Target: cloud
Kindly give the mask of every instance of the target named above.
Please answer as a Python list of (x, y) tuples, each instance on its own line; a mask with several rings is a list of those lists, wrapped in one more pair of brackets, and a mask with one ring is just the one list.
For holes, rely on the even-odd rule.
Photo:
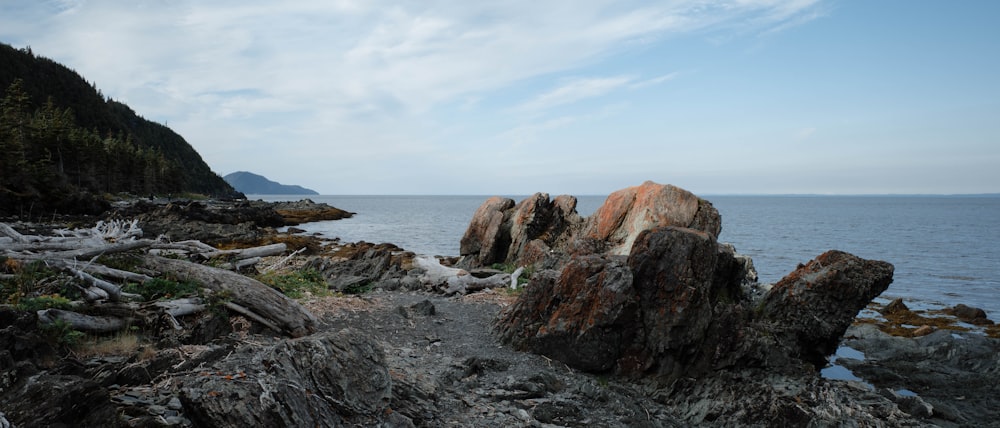
[[(478, 2), (433, 0), (416, 2), (304, 0), (293, 2), (254, 0), (123, 2), (114, 0), (60, 1), (0, 3), (0, 41), (31, 45), (36, 54), (50, 57), (75, 69), (110, 96), (128, 103), (146, 118), (168, 123), (188, 139), (218, 172), (261, 169), (283, 151), (330, 154), (326, 157), (356, 163), (391, 153), (426, 154), (463, 141), (436, 141), (440, 132), (433, 128), (450, 124), (443, 110), (482, 115), (474, 119), (485, 122), (517, 110), (538, 112), (626, 90), (658, 85), (676, 77), (676, 72), (642, 79), (657, 72), (642, 69), (588, 70), (626, 51), (638, 51), (673, 36), (749, 27), (764, 30), (809, 17), (813, 1), (684, 0), (665, 2), (595, 0)], [(568, 117), (526, 119), (530, 122), (493, 124), (494, 129), (513, 129), (524, 137), (569, 126), (574, 121)], [(324, 156), (300, 156), (309, 168), (323, 168)], [(270, 147), (276, 155), (264, 158), (249, 148)], [(486, 138), (496, 132), (484, 131), (476, 135)]]
[(643, 80), (629, 84), (629, 89), (637, 89), (645, 87), (658, 85), (665, 82), (675, 79), (679, 74), (678, 72), (673, 72), (668, 74), (663, 75), (653, 78)]
[(625, 86), (631, 82), (633, 78), (622, 76), (602, 78), (584, 78), (572, 80), (548, 92), (541, 94), (518, 107), (523, 110), (541, 110), (575, 102), (584, 99), (599, 96)]
[(797, 131), (794, 136), (796, 140), (805, 140), (809, 138), (815, 134), (818, 128), (812, 127), (806, 127)]

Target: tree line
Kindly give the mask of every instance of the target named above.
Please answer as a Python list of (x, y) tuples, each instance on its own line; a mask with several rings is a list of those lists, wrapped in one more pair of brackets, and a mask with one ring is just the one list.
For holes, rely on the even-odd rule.
[(88, 83), (75, 72), (51, 60), (36, 56), (28, 49), (15, 49), (0, 42), (0, 88), (4, 89), (0, 110), (0, 215), (41, 215), (45, 213), (96, 213), (106, 208), (103, 195), (125, 193), (137, 195), (189, 193), (198, 193), (213, 196), (234, 196), (239, 194), (207, 166), (196, 151), (181, 137), (165, 126), (143, 119), (125, 104), (104, 97), (94, 84)]

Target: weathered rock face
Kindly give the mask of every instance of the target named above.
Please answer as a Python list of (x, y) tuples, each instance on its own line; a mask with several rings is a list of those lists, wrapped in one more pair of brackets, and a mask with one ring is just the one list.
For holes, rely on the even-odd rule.
[(747, 267), (727, 246), (719, 245), (712, 234), (687, 228), (661, 227), (639, 233), (628, 256), (574, 256), (561, 271), (545, 271), (536, 275), (518, 301), (497, 317), (496, 328), (502, 340), (518, 348), (545, 355), (582, 370), (638, 376), (651, 376), (668, 381), (734, 367), (771, 367), (790, 370), (802, 366), (803, 360), (821, 368), (857, 312), (891, 283), (892, 266), (884, 262), (867, 261), (841, 252), (828, 252), (781, 281), (757, 304), (742, 289)]
[(268, 348), (248, 348), (212, 365), (210, 371), (184, 376), (181, 398), (187, 416), (197, 426), (332, 426), (376, 424), (387, 408), (391, 397), (391, 382), (383, 351), (371, 340), (352, 328), (336, 332), (327, 332), (283, 342)]
[[(549, 356), (581, 370), (598, 371), (613, 370), (622, 374), (640, 375), (652, 370), (665, 374), (690, 370), (697, 364), (699, 370), (707, 370), (711, 361), (704, 356), (705, 341), (719, 342), (736, 334), (745, 323), (741, 304), (746, 304), (740, 285), (741, 270), (732, 253), (717, 244), (712, 235), (691, 229), (665, 227), (644, 231), (636, 240), (631, 256), (575, 256), (560, 272), (546, 271), (536, 277), (515, 304), (498, 318), (497, 325), (501, 338), (521, 348)], [(739, 308), (718, 320), (715, 315), (727, 308), (716, 308), (720, 302)], [(724, 325), (727, 330), (717, 337), (709, 337), (710, 330)]]
[(460, 244), (460, 254), (469, 256), (470, 262), (477, 266), (492, 264), (505, 259), (510, 244), (509, 233), (509, 224), (505, 231), (504, 225), (509, 217), (509, 212), (515, 205), (512, 199), (495, 196), (486, 200), (475, 212), (468, 228), (462, 238)]
[(461, 242), (460, 252), (463, 258), (459, 265), (467, 269), (497, 263), (557, 267), (568, 261), (567, 255), (601, 254), (626, 255), (640, 232), (656, 227), (673, 226), (702, 230), (716, 237), (721, 230), (721, 217), (710, 203), (685, 190), (669, 185), (662, 185), (647, 181), (641, 185), (620, 190), (611, 194), (606, 201), (593, 215), (585, 219), (576, 214), (576, 197), (561, 195), (550, 201), (547, 193), (537, 193), (515, 205), (512, 200), (496, 197), (488, 199), (476, 212)]
[(406, 257), (412, 257), (411, 253), (400, 254), (403, 250), (392, 244), (374, 244), (363, 242), (349, 244), (341, 248), (333, 258), (317, 257), (308, 261), (305, 267), (318, 270), (322, 274), (330, 289), (339, 292), (355, 292), (360, 289), (378, 284), (385, 280), (389, 280), (403, 275), (400, 266)]
[(638, 297), (632, 286), (632, 273), (620, 257), (587, 256), (574, 259), (560, 272), (543, 270), (532, 282), (515, 304), (498, 320), (497, 327), (502, 338), (520, 348), (551, 357), (583, 370), (599, 372), (613, 369), (624, 348), (631, 344), (640, 330), (636, 329), (639, 315)]
[(551, 201), (547, 193), (537, 193), (516, 204), (511, 199), (496, 197), (489, 198), (476, 212), (461, 241), (460, 252), (464, 257), (459, 266), (467, 268), (485, 266), (495, 263), (509, 263), (530, 264), (543, 260), (553, 248), (565, 248), (584, 221), (576, 212), (576, 197), (561, 195)]
[(781, 279), (763, 298), (759, 308), (759, 318), (779, 324), (786, 340), (796, 342), (798, 346), (794, 347), (802, 359), (821, 366), (827, 357), (836, 350), (837, 344), (860, 310), (887, 288), (892, 281), (894, 265), (883, 261), (866, 260), (841, 251), (832, 250), (824, 253)]
[(721, 218), (716, 210), (710, 203), (683, 189), (670, 185), (662, 185), (648, 181), (641, 185), (620, 190), (611, 194), (604, 203), (589, 220), (583, 236), (608, 243), (608, 252), (612, 254), (627, 255), (634, 241), (642, 231), (661, 226), (673, 226), (689, 228), (706, 232), (717, 237), (721, 231)]

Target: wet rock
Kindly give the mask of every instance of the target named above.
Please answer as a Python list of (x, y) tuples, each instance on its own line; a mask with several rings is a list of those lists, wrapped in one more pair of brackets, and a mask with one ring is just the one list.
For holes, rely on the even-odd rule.
[(887, 398), (898, 405), (901, 410), (915, 417), (926, 419), (932, 417), (934, 413), (934, 408), (918, 396), (914, 394), (904, 394), (889, 388), (882, 388), (879, 392)]
[(946, 313), (954, 316), (962, 321), (970, 324), (983, 326), (988, 325), (994, 325), (993, 321), (988, 319), (986, 313), (983, 309), (972, 307), (963, 304), (959, 304), (944, 311)]
[(896, 298), (883, 308), (879, 311), (884, 315), (889, 315), (893, 314), (909, 312), (910, 311), (901, 298)]
[[(844, 344), (865, 353), (864, 360), (837, 360), (863, 379), (881, 389), (911, 391), (932, 408), (931, 421), (940, 426), (988, 426), (1000, 419), (1000, 410), (993, 403), (1000, 380), (1000, 340), (973, 333), (958, 334), (949, 330), (939, 330), (925, 336), (913, 338), (896, 337), (882, 332), (875, 325), (863, 324), (850, 327)], [(912, 414), (923, 414), (921, 409), (906, 409), (904, 404), (899, 408)]]

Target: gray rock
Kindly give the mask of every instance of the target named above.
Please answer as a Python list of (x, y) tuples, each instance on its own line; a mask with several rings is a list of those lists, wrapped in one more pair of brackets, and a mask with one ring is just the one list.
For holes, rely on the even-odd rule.
[(246, 347), (229, 357), (212, 365), (208, 376), (182, 376), (183, 386), (180, 397), (187, 415), (195, 425), (206, 426), (335, 426), (347, 424), (362, 424), (378, 420), (389, 404), (391, 384), (381, 348), (356, 330), (347, 329), (337, 332), (327, 332), (281, 342), (268, 348)]

